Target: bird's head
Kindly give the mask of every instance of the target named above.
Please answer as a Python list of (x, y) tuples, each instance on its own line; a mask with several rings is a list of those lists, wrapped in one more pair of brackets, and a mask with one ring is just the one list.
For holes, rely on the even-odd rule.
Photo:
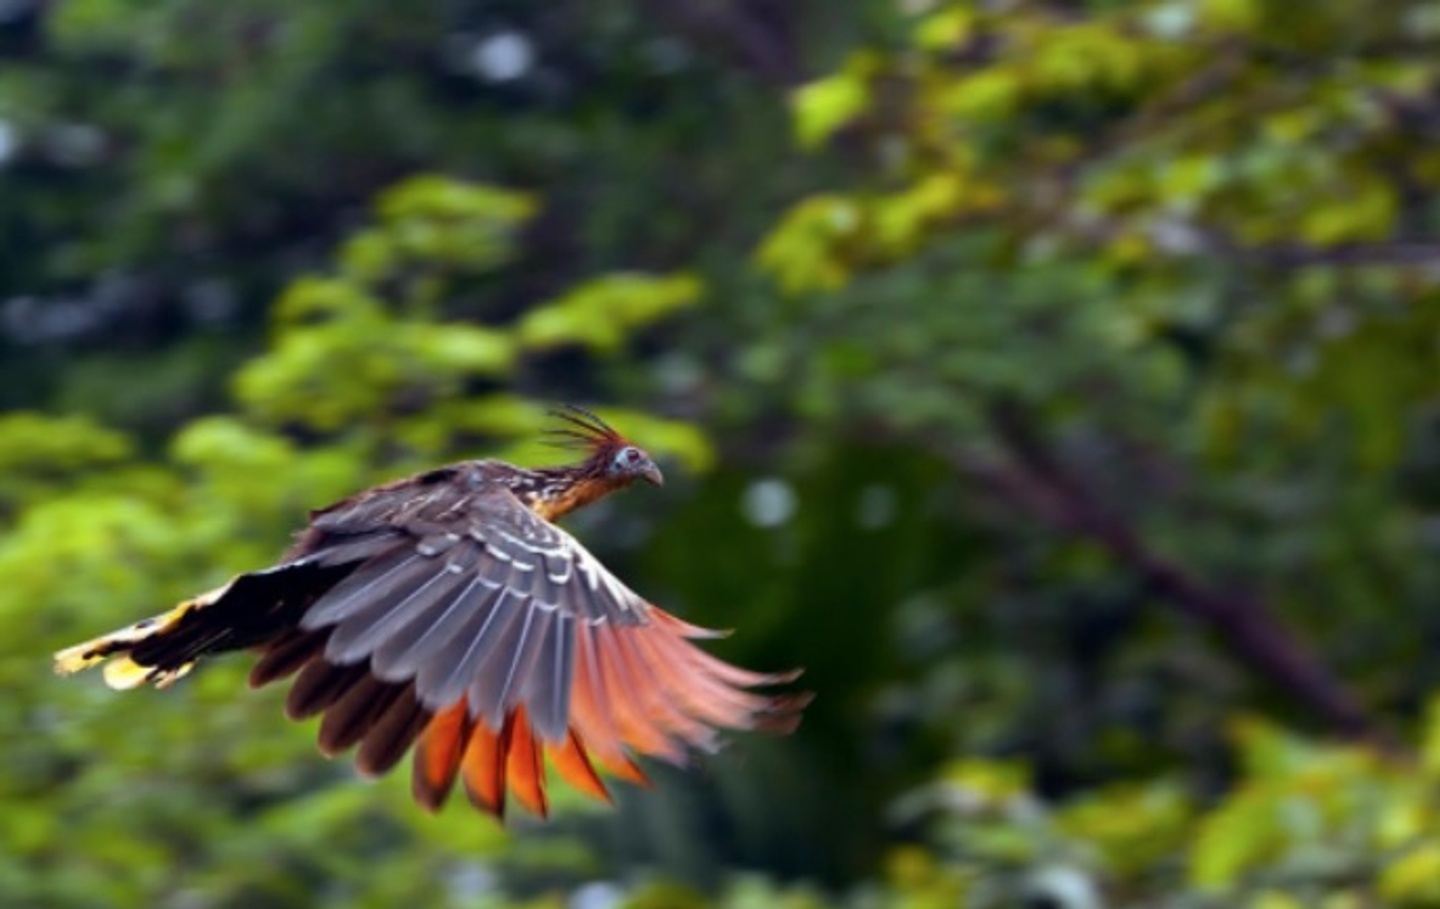
[(566, 424), (549, 432), (552, 441), (567, 447), (577, 447), (589, 453), (587, 459), (579, 468), (586, 476), (604, 481), (615, 486), (628, 485), (636, 480), (643, 480), (656, 486), (663, 486), (664, 476), (649, 454), (626, 439), (592, 412), (574, 405), (568, 405), (551, 413)]
[(608, 475), (625, 482), (632, 482), (637, 479), (642, 479), (655, 486), (663, 486), (664, 480), (663, 475), (650, 456), (637, 446), (627, 444), (612, 453), (606, 468)]

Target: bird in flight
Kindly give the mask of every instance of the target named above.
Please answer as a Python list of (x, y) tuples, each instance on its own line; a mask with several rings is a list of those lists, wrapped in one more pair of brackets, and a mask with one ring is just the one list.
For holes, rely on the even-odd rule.
[(246, 574), (157, 616), (56, 653), (55, 668), (64, 675), (105, 662), (105, 682), (115, 689), (171, 684), (205, 656), (244, 648), (260, 653), (248, 677), (253, 688), (294, 675), (285, 708), (292, 720), (322, 714), (317, 744), (328, 757), (358, 745), (356, 765), (364, 775), (382, 775), (414, 746), (412, 788), (417, 803), (438, 811), (458, 778), (475, 806), (503, 818), (508, 790), (528, 811), (547, 814), (545, 757), (568, 783), (590, 796), (610, 800), (600, 771), (632, 783), (648, 783), (635, 754), (682, 763), (691, 749), (714, 750), (720, 729), (793, 731), (809, 694), (770, 695), (752, 689), (789, 683), (799, 672), (765, 674), (730, 666), (692, 642), (721, 635), (685, 622), (636, 595), (554, 520), (640, 479), (661, 486), (663, 478), (651, 457), (587, 410), (572, 406), (560, 411), (554, 440), (585, 452), (579, 464), (531, 470), (495, 460), (463, 461), (362, 492), (314, 513), (289, 550), (275, 566)]

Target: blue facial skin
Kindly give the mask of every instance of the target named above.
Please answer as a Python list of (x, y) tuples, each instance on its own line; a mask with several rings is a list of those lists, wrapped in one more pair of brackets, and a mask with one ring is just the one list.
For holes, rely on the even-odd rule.
[(662, 486), (664, 482), (663, 474), (646, 453), (634, 446), (625, 446), (615, 453), (611, 461), (610, 470), (613, 475), (633, 479), (642, 479), (656, 486)]

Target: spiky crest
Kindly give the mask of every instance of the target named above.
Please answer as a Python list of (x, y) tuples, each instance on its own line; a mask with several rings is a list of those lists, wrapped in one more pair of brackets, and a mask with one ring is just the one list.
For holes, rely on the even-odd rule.
[(591, 410), (572, 404), (566, 404), (547, 413), (563, 422), (564, 426), (547, 429), (542, 433), (548, 443), (557, 447), (586, 452), (591, 457), (587, 460), (598, 460), (631, 443)]

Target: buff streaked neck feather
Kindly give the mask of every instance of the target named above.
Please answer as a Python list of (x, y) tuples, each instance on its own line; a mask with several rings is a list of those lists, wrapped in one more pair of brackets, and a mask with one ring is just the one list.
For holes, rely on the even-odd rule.
[(556, 490), (548, 496), (540, 495), (527, 503), (536, 514), (547, 521), (554, 521), (575, 510), (591, 503), (626, 485), (624, 482), (601, 477), (582, 477), (565, 487)]

